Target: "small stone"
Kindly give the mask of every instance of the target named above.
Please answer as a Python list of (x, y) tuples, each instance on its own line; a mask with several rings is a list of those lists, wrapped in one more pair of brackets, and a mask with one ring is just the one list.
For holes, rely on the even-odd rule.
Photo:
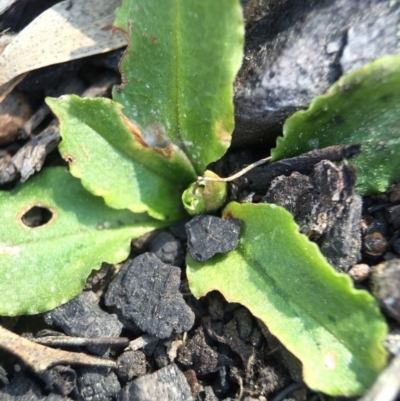
[(118, 377), (121, 381), (126, 383), (130, 381), (134, 378), (146, 374), (146, 359), (145, 354), (141, 351), (126, 351), (118, 358), (117, 362), (118, 368), (116, 372)]
[(387, 247), (387, 241), (385, 237), (380, 233), (378, 232), (374, 232), (374, 233), (366, 235), (364, 238), (364, 242), (363, 247), (364, 253), (370, 256), (375, 256), (373, 257), (381, 256), (385, 251)]
[(386, 261), (374, 267), (372, 271), (372, 285), (373, 283), (372, 291), (374, 295), (378, 300), (381, 306), (387, 314), (398, 321), (400, 321), (400, 259), (391, 259), (393, 260)]
[(348, 273), (353, 280), (358, 283), (363, 281), (368, 278), (371, 270), (370, 266), (366, 264), (355, 264), (348, 272)]
[(242, 222), (237, 219), (222, 219), (214, 216), (206, 215), (199, 215), (190, 220), (186, 225), (186, 229), (188, 238), (188, 247), (190, 254), (195, 261), (199, 262), (203, 262), (209, 259), (217, 253), (226, 253), (235, 249), (238, 245), (240, 230)]

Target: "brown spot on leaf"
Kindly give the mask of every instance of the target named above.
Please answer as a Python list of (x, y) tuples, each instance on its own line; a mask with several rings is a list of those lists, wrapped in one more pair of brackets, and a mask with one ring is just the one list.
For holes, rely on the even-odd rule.
[(129, 131), (133, 134), (136, 139), (143, 147), (151, 149), (166, 159), (170, 159), (172, 154), (173, 148), (173, 143), (166, 144), (167, 140), (167, 137), (163, 128), (160, 123), (155, 123), (146, 128), (147, 137), (146, 140), (143, 138), (142, 133), (138, 127), (128, 119), (125, 115), (121, 113), (121, 117)]
[(230, 219), (234, 218), (234, 214), (233, 216), (232, 212), (229, 212), (227, 213), (222, 217), (226, 219)]
[(154, 43), (156, 43), (158, 40), (159, 39), (155, 36), (153, 34), (151, 37), (151, 41)]
[(74, 164), (76, 160), (74, 156), (70, 154), (65, 154), (63, 157), (63, 159), (69, 163), (71, 165), (73, 165)]

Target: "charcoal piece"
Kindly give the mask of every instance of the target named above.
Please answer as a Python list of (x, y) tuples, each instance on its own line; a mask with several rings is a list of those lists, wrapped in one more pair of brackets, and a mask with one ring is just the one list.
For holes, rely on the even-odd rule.
[(23, 372), (17, 372), (14, 376), (11, 382), (0, 389), (0, 400), (3, 401), (72, 401), (71, 398), (63, 396), (56, 394), (51, 394), (47, 396), (43, 394), (42, 390), (38, 382), (34, 381), (27, 375)]
[(204, 262), (213, 256), (218, 253), (226, 253), (236, 248), (238, 244), (240, 229), (242, 222), (237, 219), (222, 219), (214, 216), (206, 215), (199, 215), (190, 220), (186, 225), (186, 229), (188, 238), (188, 249), (193, 259), (199, 262)]
[[(97, 296), (92, 291), (82, 293), (72, 300), (65, 304), (60, 306), (45, 314), (45, 321), (49, 324), (54, 324), (63, 330), (67, 335), (79, 337), (119, 337), (122, 330), (122, 324), (114, 314), (109, 314), (99, 308)], [(98, 355), (103, 355), (107, 350), (109, 346), (91, 346), (87, 348), (92, 352)]]
[(396, 229), (399, 229), (400, 227), (400, 205), (396, 205), (386, 209), (386, 215), (387, 219), (392, 226)]
[(374, 295), (378, 300), (384, 311), (390, 316), (400, 322), (400, 259), (396, 258), (379, 264), (379, 265), (373, 267), (371, 278), (373, 286), (372, 291)]
[(78, 395), (77, 397), (78, 401), (106, 401), (115, 399), (116, 394), (120, 391), (121, 388), (116, 375), (110, 369), (89, 366), (87, 367), (81, 367), (77, 368), (78, 377), (77, 378), (77, 391)]
[(282, 372), (282, 368), (279, 367), (275, 368), (271, 366), (266, 366), (261, 368), (258, 372), (258, 377), (256, 383), (257, 387), (263, 395), (267, 395), (271, 393), (275, 392), (281, 389), (288, 384), (288, 378), (286, 373)]
[(316, 164), (323, 160), (338, 161), (354, 157), (360, 154), (361, 146), (358, 144), (352, 144), (350, 145), (340, 145), (330, 146), (325, 148), (313, 150), (295, 157), (281, 160), (274, 162), (258, 166), (247, 172), (245, 176), (249, 183), (248, 188), (250, 191), (254, 191), (261, 194), (265, 192), (269, 186), (272, 180), (281, 175), (288, 176), (294, 172), (297, 172), (304, 175), (308, 175), (312, 173)]
[(76, 373), (73, 369), (68, 366), (57, 365), (44, 371), (40, 373), (40, 377), (46, 384), (46, 390), (65, 396), (69, 395), (76, 386)]
[(265, 196), (262, 198), (262, 202), (271, 203), (276, 204), (284, 208), (292, 214), (296, 222), (299, 226), (300, 231), (304, 233), (311, 233), (312, 229), (311, 222), (311, 215), (313, 211), (313, 207), (315, 202), (315, 187), (313, 181), (310, 177), (294, 172), (288, 177), (282, 175), (273, 180), (269, 189)]
[[(239, 336), (237, 328), (237, 323), (235, 319), (233, 319), (222, 327), (222, 335), (216, 330), (214, 325), (210, 318), (207, 317), (202, 319), (202, 323), (205, 331), (211, 338), (220, 343), (226, 345), (234, 352), (239, 356), (244, 366), (248, 368), (255, 363), (256, 359), (257, 361), (258, 351), (254, 347), (250, 345), (245, 343)], [(219, 357), (219, 364), (222, 365), (223, 363), (223, 358)]]
[(204, 332), (202, 327), (198, 327), (195, 331), (194, 335), (178, 350), (178, 354), (177, 361), (179, 362), (187, 368), (193, 369), (197, 374), (204, 374), (216, 371), (218, 367), (218, 352), (208, 345), (206, 341)]
[(248, 310), (244, 308), (240, 308), (234, 312), (234, 318), (237, 323), (237, 330), (240, 338), (244, 341), (249, 341), (253, 330), (253, 318), (249, 311)]
[(192, 401), (191, 391), (188, 383), (185, 377), (175, 364), (170, 365), (161, 369), (154, 373), (140, 377), (121, 390), (116, 401), (152, 401), (156, 400), (169, 401)]
[(223, 296), (219, 292), (215, 291), (213, 291), (207, 295), (206, 299), (208, 303), (208, 312), (212, 318), (215, 321), (224, 319), (224, 317), (228, 303)]
[(392, 242), (392, 248), (394, 252), (398, 255), (400, 255), (400, 238), (398, 238)]
[(121, 317), (128, 326), (131, 321), (143, 331), (159, 338), (169, 338), (172, 334), (187, 331), (194, 325), (194, 314), (184, 301), (183, 296), (179, 291), (181, 270), (177, 267), (162, 263), (154, 254), (146, 253), (126, 262), (117, 276), (109, 286), (105, 296), (105, 302), (107, 306), (116, 308), (120, 312)]
[(146, 359), (145, 354), (141, 351), (126, 351), (119, 357), (117, 361), (118, 367), (116, 373), (118, 377), (122, 382), (126, 383), (132, 380), (132, 379), (146, 374)]
[(165, 345), (161, 343), (154, 349), (153, 356), (157, 365), (159, 368), (163, 368), (169, 365), (171, 363), (170, 362)]
[(168, 231), (172, 233), (175, 237), (182, 241), (186, 242), (187, 240), (187, 235), (185, 227), (185, 225), (187, 221), (181, 221), (179, 222), (174, 224), (169, 227), (168, 226)]
[(342, 216), (325, 236), (320, 244), (320, 249), (323, 254), (331, 265), (337, 270), (342, 272), (346, 272), (361, 259), (361, 255), (360, 250), (362, 245), (361, 236), (361, 224), (362, 202), (361, 197), (353, 194), (351, 203), (348, 204)]
[(149, 246), (149, 251), (153, 253), (164, 263), (180, 267), (184, 261), (184, 250), (181, 242), (171, 234), (167, 232), (163, 231), (152, 237)]
[(371, 234), (375, 232), (378, 232), (384, 236), (387, 236), (389, 231), (389, 226), (388, 221), (387, 221), (385, 212), (382, 210), (378, 210), (380, 211), (374, 212), (372, 216), (366, 215), (364, 217), (365, 221), (366, 219), (367, 227), (363, 233), (366, 234)]
[(361, 254), (361, 217), (362, 207), (361, 198), (354, 194), (355, 174), (354, 169), (350, 166), (344, 165), (339, 167), (328, 161), (322, 161), (314, 167), (312, 175), (308, 177), (295, 172), (288, 177), (281, 176), (274, 179), (263, 201), (277, 204), (292, 213), (296, 222), (299, 226), (301, 232), (305, 234), (313, 240), (318, 240), (322, 253), (335, 268), (340, 271), (346, 271), (360, 260)]

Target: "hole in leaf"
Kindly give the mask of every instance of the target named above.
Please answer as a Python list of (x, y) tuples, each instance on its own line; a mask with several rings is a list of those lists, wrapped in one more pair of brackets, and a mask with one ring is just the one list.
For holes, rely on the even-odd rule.
[(21, 220), (24, 225), (30, 228), (34, 228), (42, 226), (48, 223), (53, 217), (53, 213), (48, 209), (43, 207), (38, 206), (34, 206), (31, 208), (21, 216)]

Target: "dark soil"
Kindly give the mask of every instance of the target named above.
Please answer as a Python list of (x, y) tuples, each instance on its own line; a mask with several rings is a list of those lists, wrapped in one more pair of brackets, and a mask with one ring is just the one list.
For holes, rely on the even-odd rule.
[[(99, 400), (197, 400), (201, 401), (234, 400), (312, 401), (332, 399), (314, 392), (302, 383), (299, 362), (269, 333), (267, 328), (239, 304), (228, 303), (219, 293), (213, 292), (198, 300), (191, 295), (185, 275), (185, 255), (188, 250), (196, 260), (203, 261), (215, 254), (229, 251), (237, 245), (240, 221), (222, 221), (216, 216), (201, 216), (133, 241), (131, 256), (122, 266), (104, 265), (89, 278), (85, 291), (68, 303), (42, 315), (0, 319), (0, 324), (16, 333), (47, 345), (85, 353), (118, 362), (116, 370), (100, 366), (58, 365), (39, 375), (26, 367), (22, 361), (7, 352), (0, 353), (0, 400), (36, 401)], [(307, 106), (312, 97), (323, 92), (343, 73), (350, 69), (348, 61), (359, 31), (360, 41), (365, 40), (363, 27), (379, 9), (379, 17), (372, 22), (400, 19), (399, 7), (394, 6), (389, 10), (381, 1), (366, 1), (361, 7), (358, 1), (250, 1), (244, 1), (247, 20), (246, 60), (235, 85), (238, 128), (235, 133), (233, 150), (212, 167), (222, 176), (227, 176), (262, 157), (267, 157), (285, 118), (296, 109)], [(266, 202), (278, 204), (292, 213), (301, 231), (318, 244), (323, 254), (337, 270), (350, 275), (357, 287), (369, 290), (378, 300), (391, 328), (385, 345), (392, 356), (400, 354), (400, 182), (382, 195), (361, 198), (353, 191), (357, 173), (345, 163), (335, 163), (356, 156), (360, 150), (358, 145), (325, 149), (273, 164), (258, 167), (229, 185), (229, 198), (242, 202)], [(19, 180), (24, 181), (44, 166), (65, 165), (56, 148), (60, 140), (58, 126), (44, 102), (46, 95), (58, 96), (65, 93), (93, 96), (110, 96), (111, 87), (119, 81), (117, 63), (123, 51), (109, 53), (34, 71), (16, 88), (34, 113), (13, 139), (0, 147), (0, 183), (3, 189), (9, 189)], [(323, 44), (333, 43), (322, 64), (318, 47), (309, 47), (309, 63), (325, 66), (306, 76), (313, 82), (306, 89), (292, 83), (301, 66), (297, 66), (286, 81), (279, 78), (292, 64), (285, 64), (284, 49), (289, 48), (301, 55), (300, 37), (308, 44), (311, 28), (314, 35), (323, 37)], [(1, 29), (20, 30), (39, 12), (57, 2), (21, 1), (0, 20)], [(32, 227), (44, 224), (47, 210), (35, 210), (24, 218)], [(318, 19), (321, 14), (335, 16), (322, 33)], [(266, 85), (256, 86), (268, 73), (275, 78)], [(398, 46), (394, 50), (385, 41), (385, 53), (398, 52)], [(274, 55), (266, 55), (271, 48), (275, 49)], [(341, 65), (340, 58), (344, 53), (347, 57)]]

